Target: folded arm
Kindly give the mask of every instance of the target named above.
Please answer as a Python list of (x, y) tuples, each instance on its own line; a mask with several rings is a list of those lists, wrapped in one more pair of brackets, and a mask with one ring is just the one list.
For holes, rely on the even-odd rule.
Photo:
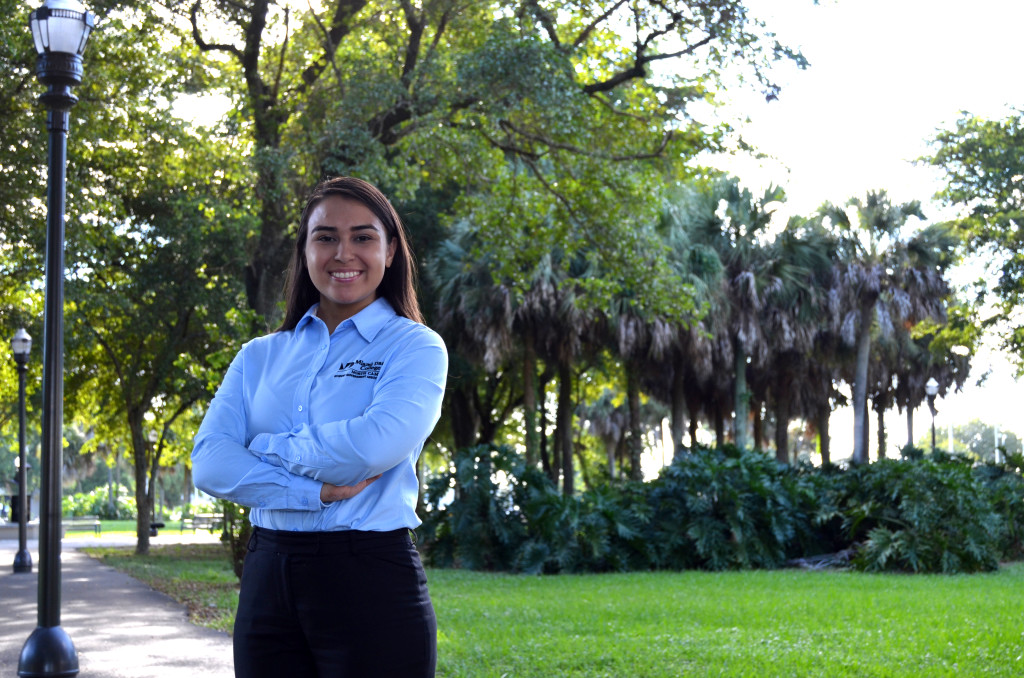
[(353, 485), (391, 469), (419, 450), (439, 418), (447, 370), (447, 355), (442, 344), (438, 341), (403, 349), (391, 358), (378, 379), (371, 404), (362, 415), (354, 418), (314, 425), (304, 424), (289, 432), (257, 435), (249, 444), (249, 451), (254, 458), (279, 466), (284, 470), (311, 479), (336, 485)]
[(291, 473), (287, 470), (251, 454), (245, 445), (246, 425), (242, 391), (242, 353), (233, 360), (205, 416), (195, 439), (192, 455), (194, 481), (197, 487), (207, 493), (245, 506), (270, 509), (321, 510), (321, 482)]

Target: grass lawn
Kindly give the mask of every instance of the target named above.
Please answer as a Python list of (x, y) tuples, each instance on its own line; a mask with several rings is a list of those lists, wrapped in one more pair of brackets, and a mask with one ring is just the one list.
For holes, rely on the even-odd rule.
[[(1012, 564), (993, 574), (964, 576), (866, 575), (847, 572), (780, 571), (724, 573), (691, 572), (532, 577), (432, 569), (428, 574), (439, 625), (439, 677), (494, 678), (740, 676), (862, 676), (866, 677), (1017, 676), (1024, 671), (1024, 564)], [(89, 549), (113, 566), (145, 581), (166, 583), (159, 588), (188, 603), (197, 620), (229, 630), (237, 592), (224, 550), (220, 545), (187, 546), (154, 546), (149, 557), (132, 557), (130, 549)]]

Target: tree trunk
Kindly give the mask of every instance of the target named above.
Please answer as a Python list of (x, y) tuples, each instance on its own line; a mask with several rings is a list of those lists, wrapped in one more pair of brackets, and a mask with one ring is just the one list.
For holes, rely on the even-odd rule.
[(751, 444), (754, 449), (763, 449), (764, 435), (764, 418), (762, 410), (762, 403), (756, 401), (752, 403), (752, 418), (753, 430)]
[(714, 425), (716, 441), (716, 446), (720, 449), (726, 444), (724, 415), (720, 404), (716, 402), (716, 406), (714, 412)]
[(876, 416), (877, 420), (877, 442), (878, 446), (877, 455), (877, 459), (881, 460), (886, 458), (885, 448), (886, 446), (886, 431), (884, 423), (884, 410), (879, 409)]
[[(557, 445), (553, 455), (549, 449), (549, 438), (547, 434), (548, 423), (547, 406), (547, 402), (546, 398), (542, 398), (539, 404), (540, 426), (540, 452), (542, 468), (548, 476), (551, 481), (557, 486), (559, 477), (559, 458), (557, 452)], [(542, 385), (541, 392), (546, 392), (546, 383)]]
[(775, 434), (776, 460), (783, 464), (789, 464), (790, 460), (788, 442), (788, 425), (790, 418), (790, 403), (788, 397), (778, 397), (776, 400), (776, 421)]
[(183, 510), (188, 510), (188, 508), (191, 504), (193, 495), (193, 486), (192, 469), (190, 463), (186, 462), (184, 466), (183, 506)]
[(748, 445), (747, 433), (749, 414), (749, 401), (750, 395), (747, 389), (747, 355), (739, 341), (734, 341), (734, 419), (733, 424), (734, 442), (740, 450), (746, 449)]
[(639, 381), (635, 367), (627, 362), (626, 369), (626, 385), (629, 414), (628, 437), (628, 446), (630, 462), (630, 479), (636, 481), (642, 481), (643, 477), (641, 465), (641, 460), (643, 448), (642, 443), (642, 433), (640, 421), (640, 406)]
[(572, 369), (569, 361), (563, 361), (559, 366), (558, 410), (556, 417), (556, 432), (557, 446), (562, 462), (563, 495), (570, 496), (574, 495), (574, 471), (572, 441), (573, 404), (572, 393)]
[(914, 446), (913, 423), (914, 425), (914, 410), (908, 403), (906, 410), (907, 434), (907, 446), (910, 447)]
[[(263, 190), (257, 192), (261, 203), (260, 214), (260, 233), (249, 262), (244, 270), (247, 299), (249, 306), (263, 317), (267, 330), (277, 326), (281, 319), (281, 311), (278, 305), (283, 298), (290, 251), (289, 245), (288, 226), (291, 221), (284, 213), (284, 205), (289, 203), (282, 194), (284, 181), (280, 176), (280, 172), (264, 168), (258, 168), (259, 175), (258, 184)], [(277, 155), (281, 152), (275, 148), (263, 148), (264, 153)]]
[(831, 410), (827, 403), (818, 411), (817, 424), (819, 439), (819, 448), (823, 466), (831, 465), (830, 448), (830, 435), (829, 431)]
[(867, 385), (871, 338), (870, 335), (872, 323), (871, 315), (876, 305), (872, 302), (867, 304), (862, 304), (860, 312), (860, 324), (856, 348), (855, 381), (853, 388), (854, 426), (854, 444), (852, 460), (852, 464), (863, 464), (868, 462), (867, 432)]
[(616, 471), (616, 453), (618, 440), (609, 437), (605, 439), (605, 448), (608, 472), (609, 479), (613, 480), (617, 478)]
[[(683, 370), (677, 366), (673, 371), (671, 390), (671, 421), (670, 425), (674, 452), (673, 459), (678, 461), (682, 456), (684, 449), (683, 440), (686, 430), (686, 424), (685, 420), (687, 411), (685, 395), (685, 380)], [(691, 446), (693, 441), (691, 437)]]
[(870, 463), (870, 449), (869, 451), (870, 443), (870, 408), (869, 404), (866, 404), (865, 409), (865, 415), (863, 419), (863, 431), (862, 433), (865, 445), (865, 454), (864, 463)]
[(536, 465), (539, 455), (539, 436), (537, 428), (537, 390), (536, 367), (537, 359), (533, 336), (528, 327), (524, 334), (523, 395), (524, 424), (525, 428), (525, 452), (527, 464), (532, 467)]
[(686, 403), (689, 417), (688, 424), (688, 429), (690, 448), (691, 452), (696, 448), (697, 442), (696, 437), (699, 425), (698, 413), (700, 410), (701, 401), (697, 389), (687, 389)]
[(469, 390), (476, 388), (475, 382), (467, 377), (457, 379), (450, 391), (451, 395), (449, 401), (451, 427), (454, 446), (456, 450), (468, 448), (478, 443), (481, 424), (479, 414), (474, 406), (473, 395)]
[(149, 551), (150, 519), (152, 508), (150, 497), (148, 477), (149, 471), (149, 443), (144, 437), (142, 417), (134, 417), (129, 413), (129, 427), (134, 458), (135, 492), (137, 515), (136, 523), (137, 542), (135, 551), (137, 555), (147, 555)]

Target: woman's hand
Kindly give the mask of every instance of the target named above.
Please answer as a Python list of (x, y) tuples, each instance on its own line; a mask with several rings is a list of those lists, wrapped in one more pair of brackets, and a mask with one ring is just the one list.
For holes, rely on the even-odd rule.
[(323, 503), (329, 503), (346, 499), (356, 496), (372, 483), (382, 476), (379, 474), (351, 486), (341, 486), (328, 484), (326, 483), (322, 485), (320, 493), (320, 498)]

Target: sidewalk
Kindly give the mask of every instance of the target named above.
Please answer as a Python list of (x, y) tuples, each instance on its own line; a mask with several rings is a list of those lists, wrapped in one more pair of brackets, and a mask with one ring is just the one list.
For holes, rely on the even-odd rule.
[[(61, 627), (68, 633), (77, 651), (81, 676), (88, 678), (172, 678), (201, 677), (231, 678), (233, 674), (231, 641), (229, 635), (189, 624), (184, 607), (164, 595), (78, 551), (80, 547), (96, 545), (135, 545), (135, 539), (119, 535), (95, 538), (76, 536), (62, 541)], [(37, 624), (37, 582), (39, 563), (37, 541), (29, 540), (28, 546), (33, 562), (33, 573), (13, 574), (12, 566), (18, 542), (4, 539), (0, 543), (0, 678), (16, 678), (21, 649)], [(150, 542), (154, 545), (170, 543), (216, 541), (218, 537), (201, 534), (178, 534), (168, 529)]]

